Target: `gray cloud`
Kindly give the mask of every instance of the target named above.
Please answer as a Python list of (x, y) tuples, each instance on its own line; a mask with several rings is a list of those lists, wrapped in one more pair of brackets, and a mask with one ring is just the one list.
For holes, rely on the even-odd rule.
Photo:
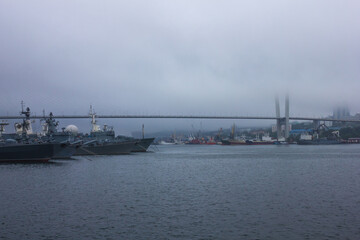
[[(0, 75), (2, 88), (0, 114), (18, 114), (19, 103), (22, 99), (38, 114), (44, 109), (65, 114), (87, 114), (89, 104), (94, 104), (100, 114), (202, 114), (235, 115), (274, 115), (274, 93), (284, 94), (289, 91), (291, 97), (291, 113), (300, 116), (323, 116), (331, 113), (332, 107), (340, 102), (347, 102), (352, 112), (359, 112), (360, 65), (360, 33), (358, 29), (360, 4), (355, 1), (198, 1), (22, 1), (0, 1)], [(127, 128), (137, 128), (141, 120), (125, 121), (121, 124)], [(152, 121), (150, 125), (154, 128), (167, 124)], [(174, 127), (174, 121), (167, 126)]]

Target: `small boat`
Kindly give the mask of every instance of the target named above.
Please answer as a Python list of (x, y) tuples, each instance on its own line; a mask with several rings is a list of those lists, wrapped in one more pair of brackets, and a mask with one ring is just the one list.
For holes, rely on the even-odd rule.
[(162, 140), (161, 141), (160, 140), (158, 144), (161, 145), (176, 145), (176, 143), (175, 142), (171, 142)]

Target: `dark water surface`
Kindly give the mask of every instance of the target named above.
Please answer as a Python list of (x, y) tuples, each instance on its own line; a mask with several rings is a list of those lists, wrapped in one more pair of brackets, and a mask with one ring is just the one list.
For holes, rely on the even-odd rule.
[(79, 157), (75, 160), (59, 161), (49, 164), (0, 164), (0, 239), (360, 239), (360, 145), (310, 146), (186, 146), (161, 146), (153, 153), (141, 153), (124, 156), (105, 156)]

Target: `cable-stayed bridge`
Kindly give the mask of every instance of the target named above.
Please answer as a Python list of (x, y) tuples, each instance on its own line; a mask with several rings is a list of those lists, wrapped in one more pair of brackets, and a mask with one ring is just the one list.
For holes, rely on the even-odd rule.
[[(278, 138), (283, 137), (288, 138), (289, 136), (290, 125), (289, 122), (290, 120), (313, 121), (315, 129), (318, 128), (321, 122), (347, 122), (360, 123), (360, 119), (345, 119), (306, 117), (289, 117), (289, 98), (287, 94), (285, 101), (285, 117), (280, 117), (280, 109), (279, 100), (277, 95), (275, 99), (275, 104), (276, 116), (235, 116), (202, 115), (98, 115), (93, 112), (90, 106), (90, 114), (86, 115), (53, 115), (51, 114), (53, 118), (58, 119), (87, 119), (92, 118), (123, 119), (215, 119), (213, 120), (219, 119), (223, 120), (227, 119), (232, 120), (276, 120), (277, 134)], [(20, 119), (24, 119), (24, 116), (15, 116), (3, 115), (5, 116), (0, 116), (0, 120)], [(41, 116), (37, 115), (32, 115), (30, 119), (42, 119), (46, 118), (45, 113)], [(28, 120), (30, 117), (30, 109), (28, 108), (27, 113), (22, 110), (22, 114), (26, 115)], [(281, 129), (284, 129), (283, 133)]]
[[(227, 119), (232, 120), (276, 120), (277, 125), (277, 129), (281, 129), (281, 125), (283, 125), (287, 120), (285, 117), (275, 117), (253, 116), (233, 116), (199, 115), (96, 115), (96, 118), (109, 119), (215, 119), (213, 120), (219, 119), (223, 120)], [(356, 122), (360, 123), (360, 119), (340, 119), (326, 118), (304, 117), (290, 117), (289, 115), (288, 120), (295, 120), (313, 121), (315, 129), (322, 122)], [(91, 115), (54, 115), (53, 118), (58, 119), (88, 119), (92, 117)], [(23, 116), (0, 116), (0, 119), (6, 120), (13, 119), (23, 119)], [(283, 135), (279, 130), (278, 134), (278, 138), (283, 137), (281, 136), (288, 137), (289, 135), (289, 131), (285, 131)], [(40, 116), (32, 115), (30, 119), (42, 119), (46, 116)], [(284, 129), (289, 129), (288, 127)]]
[[(278, 120), (284, 119), (284, 117), (262, 116), (229, 116), (207, 115), (96, 115), (96, 118), (115, 119), (213, 119), (217, 119), (250, 120)], [(343, 122), (360, 122), (360, 119), (338, 119), (328, 118), (306, 117), (289, 117), (289, 120), (297, 120), (320, 121)], [(57, 119), (88, 119), (92, 117), (89, 115), (54, 115), (53, 117)], [(0, 117), (0, 119), (4, 120), (15, 119), (23, 119), (24, 117), (19, 115), (19, 116), (4, 115)], [(45, 117), (41, 115), (32, 115), (30, 119), (42, 119)]]

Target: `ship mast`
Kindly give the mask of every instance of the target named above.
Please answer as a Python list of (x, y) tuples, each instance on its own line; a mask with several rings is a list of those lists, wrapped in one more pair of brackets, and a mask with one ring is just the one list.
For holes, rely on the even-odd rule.
[(21, 124), (15, 124), (15, 126), (21, 127), (21, 133), (23, 140), (28, 140), (28, 134), (33, 134), (32, 129), (30, 117), (30, 108), (28, 107), (24, 110), (25, 105), (23, 101), (21, 101), (21, 114), (24, 115), (23, 123)]
[(92, 120), (91, 119), (92, 128), (91, 132), (96, 132), (100, 131), (100, 126), (95, 123), (97, 123), (96, 118), (96, 114), (93, 109), (92, 105), (90, 105), (90, 110), (89, 115), (91, 116)]

